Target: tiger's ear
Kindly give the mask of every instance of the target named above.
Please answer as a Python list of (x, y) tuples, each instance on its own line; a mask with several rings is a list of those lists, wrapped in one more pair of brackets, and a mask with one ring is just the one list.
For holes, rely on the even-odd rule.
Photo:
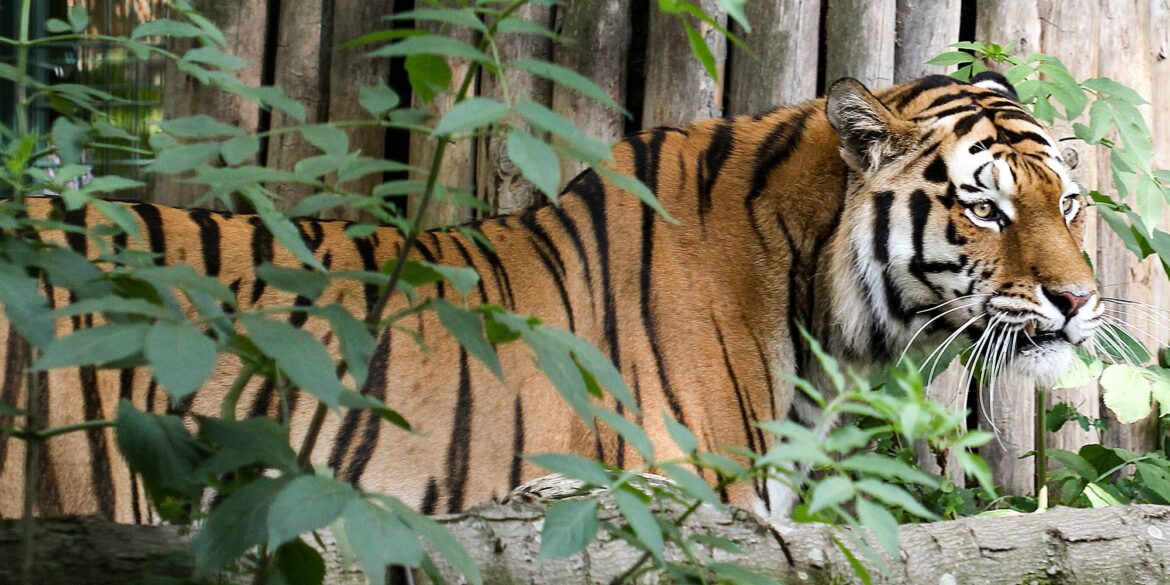
[(829, 122), (841, 139), (841, 154), (846, 163), (854, 170), (863, 174), (868, 174), (904, 153), (909, 145), (909, 139), (912, 135), (913, 125), (897, 117), (860, 82), (851, 78), (842, 78), (832, 85), (826, 98), (826, 114)]

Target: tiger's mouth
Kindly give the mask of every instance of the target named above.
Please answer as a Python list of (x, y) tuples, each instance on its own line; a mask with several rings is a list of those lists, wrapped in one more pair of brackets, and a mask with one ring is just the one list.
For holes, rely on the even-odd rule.
[(1028, 355), (1031, 351), (1049, 349), (1059, 345), (1075, 345), (1062, 329), (1052, 330), (1040, 330), (1034, 321), (1030, 321), (1015, 332), (1015, 345), (1019, 354)]

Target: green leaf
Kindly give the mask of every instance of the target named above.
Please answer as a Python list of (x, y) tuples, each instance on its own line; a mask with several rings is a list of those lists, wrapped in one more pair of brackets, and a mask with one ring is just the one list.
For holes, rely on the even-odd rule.
[(255, 272), (257, 277), (273, 287), (296, 294), (310, 300), (317, 300), (329, 284), (330, 280), (328, 274), (297, 268), (290, 268), (279, 266), (269, 263), (264, 263), (256, 267)]
[(836, 507), (853, 498), (855, 494), (853, 483), (848, 478), (839, 476), (831, 476), (818, 483), (812, 492), (808, 508), (808, 514), (814, 514), (825, 509)]
[(923, 519), (934, 521), (939, 519), (937, 515), (926, 508), (906, 490), (896, 485), (873, 480), (866, 479), (856, 482), (857, 489), (884, 503), (888, 506), (897, 506)]
[(204, 114), (168, 120), (159, 123), (160, 129), (173, 135), (188, 138), (205, 138), (232, 137), (242, 135), (244, 131), (235, 126), (224, 123)]
[(546, 143), (533, 137), (519, 128), (515, 128), (508, 133), (506, 145), (508, 157), (513, 161), (526, 178), (542, 191), (548, 197), (555, 202), (559, 191), (561, 177), (559, 160), (554, 152)]
[(899, 533), (897, 521), (886, 509), (863, 498), (857, 498), (856, 503), (856, 510), (860, 524), (871, 531), (888, 554), (896, 558), (899, 554)]
[(132, 189), (144, 186), (145, 183), (131, 179), (110, 175), (104, 176), (96, 177), (85, 184), (82, 188), (86, 193), (110, 193), (128, 189)]
[(482, 585), (482, 578), (477, 567), (458, 542), (446, 529), (432, 520), (414, 511), (398, 500), (393, 498), (385, 498), (386, 502), (394, 513), (416, 534), (427, 540), (432, 546), (448, 563), (461, 572), (465, 579), (473, 585)]
[(209, 45), (205, 45), (188, 51), (184, 53), (182, 59), (183, 61), (206, 64), (224, 71), (235, 71), (243, 68), (248, 65), (248, 61)]
[(898, 479), (906, 482), (917, 483), (932, 488), (938, 488), (938, 483), (936, 479), (896, 459), (875, 454), (862, 453), (849, 457), (837, 464), (842, 469), (868, 474), (889, 479)]
[(1152, 413), (1151, 394), (1151, 384), (1144, 369), (1124, 364), (1115, 364), (1105, 368), (1099, 380), (1104, 404), (1114, 413), (1122, 424), (1129, 424), (1144, 419)]
[(942, 52), (925, 62), (926, 64), (944, 67), (948, 67), (958, 65), (963, 65), (971, 62), (975, 59), (971, 54), (959, 51)]
[(318, 585), (322, 583), (325, 575), (325, 562), (318, 551), (301, 540), (297, 539), (284, 544), (276, 550), (273, 560), (273, 572), (272, 579), (268, 582), (274, 585)]
[(428, 103), (436, 96), (450, 90), (452, 79), (452, 70), (446, 60), (440, 56), (425, 54), (415, 54), (407, 57), (405, 61), (405, 67), (411, 87), (424, 103)]
[(56, 34), (68, 32), (72, 32), (71, 26), (66, 22), (52, 17), (45, 22), (45, 27), (48, 32)]
[(479, 18), (474, 10), (469, 8), (459, 9), (452, 7), (443, 9), (435, 8), (429, 9), (425, 8), (401, 12), (388, 17), (393, 20), (411, 20), (437, 22), (471, 29), (480, 33), (489, 33), (488, 28)]
[(284, 487), (272, 502), (269, 508), (267, 524), (269, 545), (280, 544), (296, 538), (301, 534), (324, 527), (337, 518), (348, 503), (359, 495), (350, 484), (338, 479), (313, 475), (304, 475), (293, 480)]
[(53, 340), (44, 349), (41, 356), (33, 366), (33, 370), (46, 370), (70, 366), (100, 364), (116, 361), (135, 355), (142, 350), (145, 337), (149, 326), (145, 323), (123, 323), (106, 325), (78, 330), (71, 335)]
[(520, 69), (532, 74), (549, 80), (579, 93), (627, 116), (631, 115), (605, 91), (592, 81), (573, 70), (550, 62), (535, 60), (519, 60), (506, 63), (505, 66)]
[(1140, 480), (1143, 486), (1158, 497), (1153, 499), (1153, 503), (1160, 504), (1166, 504), (1170, 503), (1170, 474), (1166, 469), (1145, 461), (1140, 461), (1135, 464), (1136, 478)]
[(692, 453), (696, 450), (698, 443), (694, 434), (686, 427), (664, 412), (662, 416), (665, 422), (666, 428), (672, 439), (679, 447), (685, 455)]
[(89, 22), (89, 15), (86, 6), (80, 2), (72, 6), (69, 10), (67, 16), (72, 31), (76, 33), (83, 33)]
[(1088, 481), (1096, 481), (1098, 474), (1093, 465), (1077, 454), (1069, 451), (1058, 449), (1048, 449), (1047, 452), (1049, 458), (1058, 462), (1073, 472), (1080, 477)]
[(609, 143), (588, 136), (579, 130), (574, 123), (557, 113), (543, 106), (526, 100), (522, 100), (514, 106), (514, 111), (535, 128), (542, 131), (558, 136), (567, 144), (571, 146), (571, 151), (577, 155), (583, 155), (583, 160), (593, 163), (612, 160)]
[(645, 431), (637, 424), (612, 411), (602, 407), (592, 406), (591, 413), (616, 432), (632, 446), (647, 461), (653, 461), (653, 445)]
[(340, 355), (347, 365), (356, 387), (362, 387), (368, 375), (369, 361), (375, 350), (376, 345), (373, 337), (363, 323), (357, 319), (342, 306), (337, 304), (332, 304), (319, 309), (319, 313), (329, 322), (331, 328), (340, 342)]
[(257, 100), (264, 105), (281, 111), (292, 117), (300, 123), (305, 123), (306, 117), (306, 112), (303, 104), (296, 100), (289, 97), (280, 86), (268, 86), (253, 89), (252, 93)]
[(621, 189), (633, 194), (659, 214), (667, 223), (678, 224), (677, 220), (667, 212), (649, 188), (635, 177), (618, 172), (603, 166), (596, 166), (591, 168), (605, 179)]
[(348, 150), (348, 135), (342, 130), (330, 125), (314, 125), (301, 128), (301, 133), (304, 139), (327, 155), (345, 155)]
[(158, 19), (138, 24), (132, 31), (130, 38), (135, 39), (139, 39), (150, 36), (164, 36), (184, 38), (197, 37), (202, 35), (200, 29), (188, 23), (167, 19)]
[[(364, 85), (359, 88), (359, 103), (363, 108), (376, 117), (380, 116), (388, 111), (393, 109), (400, 104), (400, 98), (394, 91), (380, 80), (377, 85)], [(447, 81), (442, 84), (445, 88), (450, 82), (449, 75)]]
[(273, 359), (281, 371), (285, 372), (295, 385), (316, 397), (328, 406), (336, 407), (343, 387), (334, 374), (334, 366), (329, 355), (317, 340), (308, 332), (284, 322), (273, 321), (254, 315), (243, 314), (238, 318), (247, 330), (250, 338), (260, 350)]
[(648, 507), (638, 496), (625, 489), (614, 490), (614, 498), (618, 508), (643, 547), (661, 562), (664, 544), (661, 528)]
[(69, 165), (79, 162), (83, 150), (89, 137), (89, 127), (75, 123), (67, 117), (61, 116), (54, 121), (50, 131), (50, 135), (63, 164)]
[(433, 299), (432, 304), (442, 324), (459, 342), (462, 347), (488, 367), (491, 372), (499, 379), (503, 381), (503, 371), (494, 348), (487, 339), (485, 335), (483, 321), (480, 314), (468, 309), (454, 306), (443, 299)]
[(594, 500), (561, 500), (548, 507), (541, 532), (540, 559), (555, 559), (570, 556), (583, 550), (593, 539), (598, 531), (599, 525), (596, 515), (598, 503)]
[(990, 468), (984, 459), (973, 453), (965, 450), (959, 450), (954, 453), (958, 461), (965, 474), (975, 477), (986, 495), (990, 497), (995, 497), (995, 485)]
[(203, 575), (209, 575), (223, 569), (251, 548), (264, 542), (268, 535), (268, 511), (275, 498), (289, 482), (288, 478), (273, 479), (269, 478), (259, 478), (221, 499), (220, 503), (213, 509), (189, 546), (189, 550), (195, 558), (197, 571)]
[(289, 433), (287, 428), (269, 418), (258, 417), (237, 421), (200, 417), (199, 422), (199, 439), (218, 446), (218, 451), (210, 458), (202, 462), (198, 469), (198, 474), (224, 474), (238, 470), (243, 467), (258, 464), (287, 473), (299, 473), (296, 457), (289, 444)]
[(525, 458), (535, 464), (552, 472), (561, 474), (571, 478), (578, 479), (590, 485), (601, 486), (606, 486), (611, 483), (608, 473), (599, 463), (576, 455), (553, 453), (526, 455)]
[(687, 494), (701, 501), (717, 507), (721, 506), (719, 497), (709, 485), (698, 475), (680, 466), (668, 463), (657, 464), (658, 469), (665, 473)]
[(49, 316), (50, 309), (46, 298), (40, 292), (40, 282), (36, 279), (28, 276), (24, 269), (0, 262), (0, 302), (3, 306), (5, 316), (16, 330), (27, 340), (35, 346), (42, 347), (54, 339), (55, 324)]
[(1083, 492), (1089, 501), (1092, 508), (1102, 508), (1111, 506), (1122, 505), (1123, 503), (1101, 485), (1094, 482), (1089, 482), (1085, 487)]
[(217, 354), (215, 343), (189, 322), (174, 323), (161, 321), (151, 326), (146, 334), (144, 342), (144, 356), (150, 363), (154, 377), (168, 392), (172, 399), (177, 402), (198, 389), (210, 375), (215, 365)]
[(342, 512), (342, 528), (346, 539), (362, 566), (369, 583), (384, 583), (386, 565), (418, 566), (422, 562), (424, 553), (416, 535), (398, 518), (388, 510), (361, 497), (350, 499)]
[(715, 59), (703, 36), (699, 33), (689, 21), (684, 19), (682, 21), (692, 52), (699, 60), (708, 76), (717, 83), (719, 82), (718, 72), (716, 68)]
[(626, 384), (621, 374), (608, 357), (597, 349), (590, 341), (577, 336), (570, 332), (542, 325), (539, 329), (543, 336), (560, 344), (571, 352), (576, 362), (593, 376), (597, 382), (606, 388), (608, 392), (630, 412), (634, 414), (640, 414), (636, 400)]
[(455, 288), (458, 293), (466, 296), (479, 281), (479, 276), (473, 267), (464, 267), (450, 266), (432, 263), (423, 261), (419, 263), (431, 268), (440, 275)]
[(277, 211), (272, 201), (256, 188), (245, 188), (240, 192), (253, 207), (265, 225), (277, 241), (290, 251), (298, 261), (321, 272), (328, 272), (305, 243), (300, 232), (285, 215)]
[(187, 171), (206, 164), (218, 156), (220, 152), (220, 144), (209, 142), (175, 146), (167, 148), (159, 152), (157, 157), (146, 166), (146, 170), (150, 172), (169, 174)]
[(475, 129), (499, 121), (508, 111), (508, 107), (494, 99), (481, 97), (473, 97), (458, 103), (445, 113), (433, 130), (433, 135), (448, 136), (456, 132)]
[(709, 570), (713, 571), (718, 578), (720, 583), (731, 583), (747, 585), (779, 585), (777, 581), (771, 577), (754, 571), (736, 563), (724, 562), (714, 562), (706, 565)]
[(396, 57), (416, 55), (435, 55), (453, 57), (486, 63), (491, 63), (491, 58), (477, 49), (465, 43), (452, 38), (432, 35), (420, 35), (407, 38), (369, 53), (370, 57)]

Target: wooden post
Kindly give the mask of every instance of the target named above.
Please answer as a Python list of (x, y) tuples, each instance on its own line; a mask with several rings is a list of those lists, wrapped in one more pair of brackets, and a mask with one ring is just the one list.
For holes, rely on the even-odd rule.
[[(588, 78), (604, 90), (619, 104), (625, 103), (628, 52), (631, 40), (630, 0), (579, 0), (559, 6), (557, 17), (560, 22), (557, 28), (569, 42), (553, 47), (555, 62)], [(620, 112), (613, 110), (560, 85), (552, 87), (552, 109), (571, 121), (588, 135), (611, 141), (618, 139), (624, 132), (624, 118)], [(584, 163), (561, 157), (562, 186), (586, 168)], [(597, 58), (602, 53), (606, 58)]]
[[(719, 80), (712, 80), (692, 52), (682, 24), (676, 17), (652, 8), (650, 16), (649, 35), (646, 63), (645, 93), (642, 128), (685, 125), (697, 120), (722, 116), (722, 83), (724, 74), (726, 57), (726, 39), (712, 27), (704, 23), (692, 23), (704, 39), (714, 56)], [(703, 0), (700, 4), (704, 10), (722, 24), (726, 24), (726, 15), (717, 8), (715, 0)]]
[(828, 0), (828, 8), (825, 26), (826, 60), (825, 87), (842, 77), (852, 77), (871, 87), (877, 88), (891, 85), (894, 79), (895, 31), (896, 0)]
[[(1097, 76), (1100, 51), (1098, 35), (1100, 12), (1098, 0), (1041, 0), (1038, 5), (1041, 28), (1041, 47), (1044, 52), (1061, 60), (1076, 79), (1082, 80)], [(1098, 147), (1091, 147), (1077, 140), (1067, 141), (1060, 140), (1074, 135), (1070, 124), (1058, 122), (1052, 130), (1054, 138), (1060, 142), (1063, 157), (1070, 166), (1077, 180), (1088, 189), (1096, 188), (1098, 181)], [(1062, 402), (1070, 404), (1083, 414), (1091, 418), (1098, 418), (1100, 414), (1099, 389), (1095, 382), (1082, 388), (1054, 389), (1047, 392), (1047, 407)], [(1048, 445), (1055, 448), (1076, 451), (1085, 444), (1100, 442), (1100, 434), (1094, 427), (1085, 432), (1076, 424), (1067, 424), (1062, 430), (1048, 437)], [(1090, 213), (1086, 228), (1087, 236), (1083, 247), (1091, 252), (1097, 249), (1097, 218), (1095, 213)]]
[[(492, 137), (478, 140), (478, 154), (476, 168), (476, 197), (490, 204), (494, 213), (509, 213), (532, 206), (542, 200), (539, 190), (524, 178), (517, 167), (506, 157), (505, 137)], [(530, 58), (547, 62), (551, 57), (552, 45), (549, 39), (541, 36), (515, 33), (500, 37), (496, 44), (503, 62)], [(505, 79), (509, 99), (513, 101), (527, 100), (547, 107), (550, 102), (551, 88), (548, 80), (517, 70), (505, 70)], [(552, 24), (551, 8), (529, 3), (516, 12), (515, 17), (526, 19), (547, 28)], [(506, 99), (496, 77), (484, 74), (481, 78), (480, 94), (501, 101)]]
[[(455, 189), (470, 193), (474, 193), (476, 151), (474, 139), (465, 139), (447, 146), (437, 182), (449, 189)], [(454, 104), (454, 97), (469, 67), (468, 61), (452, 58), (446, 58), (453, 74), (449, 94), (441, 94), (425, 104), (415, 95), (414, 107), (426, 110), (437, 122)], [(463, 206), (440, 201), (433, 201), (422, 223), (423, 228), (459, 223), (471, 219), (471, 210)], [(437, 142), (425, 134), (413, 132), (410, 137), (410, 164), (418, 169), (430, 170)], [(476, 44), (479, 35), (468, 28), (452, 27), (442, 33), (467, 43)], [(422, 193), (411, 194), (408, 200), (408, 213), (413, 218)], [(439, 33), (439, 28), (434, 22), (418, 22), (416, 28), (434, 33)], [(474, 95), (476, 86), (473, 82), (468, 97)], [(426, 180), (426, 175), (414, 175), (415, 179)]]
[[(1100, 38), (1108, 45), (1100, 54), (1100, 74), (1108, 76), (1133, 88), (1144, 96), (1151, 96), (1150, 73), (1150, 2), (1135, 0), (1120, 0), (1101, 3)], [(1098, 278), (1106, 295), (1148, 303), (1153, 301), (1152, 286), (1154, 282), (1165, 279), (1154, 271), (1153, 262), (1141, 263), (1127, 250), (1120, 240), (1104, 222), (1098, 224), (1099, 249), (1096, 257)], [(1104, 437), (1106, 444), (1144, 453), (1156, 446), (1157, 420), (1156, 416), (1128, 425), (1120, 425), (1107, 409), (1103, 409), (1110, 423)], [(1140, 332), (1134, 336), (1149, 344), (1148, 334), (1160, 334), (1157, 328), (1151, 327), (1134, 312), (1117, 307), (1121, 314), (1110, 312), (1115, 316), (1125, 315), (1130, 328)], [(1107, 157), (1100, 157), (1100, 183), (1102, 192), (1114, 194)], [(1151, 114), (1149, 106), (1141, 108), (1143, 114), (1150, 120)]]
[(927, 75), (948, 73), (946, 68), (924, 64), (932, 57), (949, 49), (950, 45), (958, 41), (960, 24), (961, 0), (896, 0), (896, 36), (894, 60), (894, 83), (901, 83)]
[[(287, 95), (303, 104), (306, 111), (306, 123), (311, 124), (326, 121), (328, 105), (323, 96), (324, 85), (321, 68), (321, 41), (323, 37), (324, 0), (301, 0), (297, 2), (281, 2), (275, 60), (275, 84), (283, 87)], [(319, 154), (317, 149), (304, 140), (297, 131), (274, 135), (268, 142), (267, 167), (290, 170), (301, 160)], [(280, 199), (275, 202), (277, 209), (290, 210), (299, 200), (313, 193), (312, 187), (298, 185), (279, 184), (272, 187)], [(273, 111), (271, 129), (300, 125), (297, 120), (280, 111)]]
[[(346, 42), (360, 36), (390, 26), (382, 17), (392, 12), (393, 0), (335, 0), (331, 46), (322, 47), (330, 65), (328, 69), (328, 120), (335, 121), (367, 119), (371, 116), (359, 104), (359, 91), (362, 86), (373, 85), (386, 79), (388, 70), (385, 60), (370, 60), (365, 54), (370, 47), (336, 48)], [(366, 157), (383, 158), (385, 147), (385, 131), (379, 128), (353, 128), (347, 130), (351, 151), (359, 151)], [(379, 174), (373, 174), (342, 185), (344, 189), (364, 195), (370, 194), (375, 186), (382, 182)], [(331, 210), (322, 216), (357, 220), (361, 214), (348, 210)]]
[[(981, 448), (981, 454), (987, 461), (996, 480), (1003, 486), (1005, 493), (1019, 495), (1033, 492), (1034, 459), (1019, 459), (1025, 453), (1033, 450), (1035, 434), (1035, 392), (1032, 383), (1015, 381), (1009, 376), (1005, 376), (986, 387), (979, 389), (978, 416), (980, 429), (996, 432), (996, 439)], [(1025, 55), (1040, 48), (1040, 24), (1037, 0), (983, 0), (977, 4), (976, 27), (976, 39), (1014, 45), (1012, 53)]]
[(817, 62), (821, 0), (772, 0), (750, 2), (745, 6), (745, 12), (752, 29), (752, 33), (744, 33), (736, 27), (751, 52), (746, 52), (735, 46), (728, 46), (727, 87), (727, 108), (729, 114), (752, 114), (765, 111), (775, 106), (793, 104), (816, 97), (817, 69), (810, 65)]
[[(171, 60), (167, 60), (164, 74), (163, 115), (167, 120), (198, 114), (205, 114), (250, 133), (257, 130), (260, 110), (258, 106), (245, 99), (197, 82), (179, 70)], [(219, 2), (212, 0), (198, 0), (192, 4), (221, 29), (228, 42), (227, 49), (233, 54), (248, 61), (248, 65), (236, 73), (248, 86), (259, 86), (262, 72), (267, 14), (267, 0), (239, 0), (235, 2)], [(205, 187), (180, 183), (178, 175), (151, 175), (151, 201), (170, 206), (186, 206), (193, 203), (207, 191)], [(179, 52), (190, 48), (190, 40), (183, 39), (169, 42), (170, 48)]]

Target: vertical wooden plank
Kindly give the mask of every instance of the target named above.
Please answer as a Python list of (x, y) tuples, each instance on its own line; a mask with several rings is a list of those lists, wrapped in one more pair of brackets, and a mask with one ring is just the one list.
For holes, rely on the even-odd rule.
[[(569, 41), (554, 47), (554, 57), (557, 64), (578, 72), (595, 83), (619, 104), (624, 104), (626, 95), (626, 67), (631, 39), (630, 0), (578, 0), (561, 5), (558, 9), (559, 32)], [(588, 135), (612, 141), (618, 139), (624, 132), (624, 118), (622, 114), (563, 86), (555, 85), (552, 89), (552, 109), (571, 121)], [(562, 186), (586, 168), (584, 163), (561, 157)], [(597, 58), (604, 53), (605, 58)]]
[[(332, 121), (368, 119), (369, 115), (360, 105), (358, 98), (361, 86), (373, 85), (386, 79), (388, 68), (386, 61), (369, 59), (365, 54), (370, 47), (337, 48), (346, 42), (360, 36), (390, 26), (382, 17), (392, 12), (393, 0), (335, 0), (331, 47), (324, 48), (329, 61), (328, 78), (328, 119)], [(385, 131), (379, 128), (351, 128), (347, 130), (351, 151), (359, 151), (365, 156), (382, 159), (385, 149)], [(346, 190), (368, 195), (381, 180), (380, 175), (374, 174), (342, 185)], [(360, 214), (350, 210), (332, 210), (321, 215), (331, 218), (357, 220)]]
[(948, 72), (944, 67), (925, 65), (926, 61), (939, 53), (949, 50), (949, 46), (959, 40), (961, 0), (896, 0), (896, 38), (894, 56), (894, 83), (900, 83), (931, 74), (944, 74)]
[[(542, 200), (539, 190), (524, 178), (517, 167), (506, 157), (505, 138), (496, 136), (479, 140), (476, 169), (476, 197), (490, 204), (494, 213), (510, 213), (530, 206)], [(480, 94), (501, 101), (509, 99), (514, 101), (525, 100), (546, 106), (550, 103), (551, 88), (548, 81), (525, 72), (510, 69), (505, 71), (505, 82), (509, 96), (505, 96), (496, 78), (490, 75), (481, 76)], [(552, 44), (548, 38), (536, 35), (510, 34), (499, 38), (496, 45), (503, 62), (524, 59), (547, 61), (551, 58)], [(552, 23), (552, 9), (547, 6), (527, 4), (514, 15), (548, 28)]]
[(735, 46), (728, 46), (727, 89), (727, 108), (729, 114), (752, 114), (765, 111), (775, 106), (797, 103), (815, 97), (817, 80), (815, 64), (818, 58), (821, 0), (773, 0), (750, 2), (745, 6), (745, 13), (752, 28), (752, 33), (740, 33), (750, 52), (745, 51)]
[(826, 57), (825, 87), (842, 77), (852, 77), (873, 88), (891, 85), (894, 78), (896, 0), (828, 0), (828, 8), (825, 27)]
[[(1082, 80), (1096, 76), (1099, 65), (1100, 46), (1097, 37), (1100, 15), (1098, 0), (1040, 0), (1038, 7), (1041, 25), (1041, 50), (1061, 60), (1075, 78)], [(1095, 189), (1098, 183), (1097, 149), (1075, 140), (1067, 141), (1060, 140), (1074, 135), (1070, 124), (1058, 122), (1052, 130), (1054, 138), (1060, 141), (1063, 157), (1073, 169), (1074, 177), (1087, 189)], [(1100, 417), (1099, 387), (1094, 383), (1081, 388), (1055, 389), (1048, 392), (1048, 408), (1057, 403), (1068, 403), (1087, 416), (1094, 418)], [(1060, 431), (1048, 437), (1048, 446), (1060, 449), (1076, 451), (1085, 444), (1100, 442), (1100, 434), (1096, 429), (1082, 430), (1077, 424), (1068, 424)], [(1085, 250), (1096, 250), (1096, 214), (1090, 214), (1086, 229), (1088, 242), (1084, 242)]]
[[(652, 8), (650, 18), (642, 128), (683, 125), (701, 119), (722, 116), (722, 88), (720, 83), (724, 76), (726, 56), (726, 39), (712, 27), (702, 22), (694, 25), (714, 54), (719, 81), (710, 78), (692, 52), (682, 24), (676, 17)], [(718, 10), (716, 0), (701, 0), (700, 6), (722, 24), (726, 24), (726, 14)]]
[[(275, 84), (283, 87), (287, 95), (303, 104), (306, 110), (306, 123), (311, 124), (326, 121), (328, 104), (322, 95), (323, 83), (320, 52), (323, 29), (323, 0), (300, 0), (296, 2), (282, 2), (280, 6), (275, 63)], [(291, 170), (297, 162), (319, 153), (297, 131), (278, 134), (269, 139), (267, 167)], [(290, 210), (297, 202), (314, 191), (310, 186), (279, 184), (272, 187), (279, 199), (276, 203), (277, 209)], [(280, 111), (273, 111), (271, 129), (300, 125), (297, 120)]]
[[(1151, 96), (1150, 71), (1150, 3), (1146, 0), (1101, 0), (1100, 34), (1104, 47), (1100, 56), (1100, 74), (1108, 76), (1135, 89), (1144, 97)], [(1106, 295), (1148, 303), (1153, 300), (1152, 283), (1162, 277), (1154, 271), (1153, 262), (1139, 263), (1104, 222), (1098, 222), (1099, 247), (1096, 259), (1097, 275)], [(1145, 453), (1156, 446), (1157, 418), (1153, 417), (1128, 425), (1119, 424), (1108, 410), (1102, 408), (1110, 424), (1104, 436), (1107, 444)], [(1145, 335), (1152, 331), (1136, 314), (1122, 307), (1115, 307), (1118, 312), (1109, 311), (1113, 316), (1124, 317), (1132, 329), (1144, 332), (1135, 336), (1149, 344)], [(1106, 193), (1116, 193), (1112, 184), (1108, 160), (1101, 156), (1099, 171), (1101, 190)], [(1149, 106), (1142, 106), (1142, 113), (1150, 120), (1151, 114)]]
[[(979, 428), (997, 433), (996, 439), (979, 450), (1007, 494), (1024, 494), (1033, 492), (1034, 461), (1030, 459), (1019, 459), (1022, 454), (1033, 449), (1034, 435), (1035, 392), (1031, 382), (1018, 382), (1006, 376), (979, 390), (978, 410)], [(1025, 55), (1040, 48), (1040, 24), (1037, 0), (982, 0), (977, 4), (976, 25), (976, 40), (1015, 45), (1012, 53)]]
[[(475, 139), (464, 139), (447, 146), (438, 178), (438, 183), (449, 189), (455, 189), (468, 193), (475, 193), (475, 162), (476, 156)], [(469, 67), (468, 62), (462, 59), (446, 58), (453, 74), (449, 93), (437, 95), (431, 102), (423, 103), (416, 94), (413, 99), (414, 107), (424, 110), (437, 121), (454, 105), (454, 99)], [(433, 200), (422, 222), (422, 227), (432, 227), (458, 223), (471, 219), (471, 210), (464, 206)], [(437, 142), (425, 134), (415, 132), (410, 135), (410, 164), (418, 169), (430, 170)], [(452, 27), (440, 33), (473, 45), (478, 42), (478, 34), (469, 29), (460, 27)], [(414, 217), (422, 194), (412, 194), (408, 200), (408, 213)], [(434, 23), (419, 21), (415, 28), (439, 34), (441, 28)], [(468, 97), (474, 96), (476, 84), (472, 83)], [(412, 177), (421, 180), (426, 180), (426, 174)]]
[[(166, 119), (205, 114), (251, 133), (258, 129), (259, 107), (247, 100), (196, 81), (179, 70), (171, 60), (167, 60), (162, 98), (163, 115)], [(192, 4), (221, 29), (228, 42), (228, 50), (249, 63), (236, 73), (248, 86), (259, 86), (262, 72), (267, 14), (267, 0), (240, 0), (236, 2), (217, 2), (213, 0), (200, 0)], [(151, 200), (157, 203), (179, 207), (190, 205), (206, 192), (206, 187), (184, 184), (175, 175), (151, 175)], [(170, 49), (182, 52), (190, 47), (190, 40), (183, 39), (170, 42)]]

